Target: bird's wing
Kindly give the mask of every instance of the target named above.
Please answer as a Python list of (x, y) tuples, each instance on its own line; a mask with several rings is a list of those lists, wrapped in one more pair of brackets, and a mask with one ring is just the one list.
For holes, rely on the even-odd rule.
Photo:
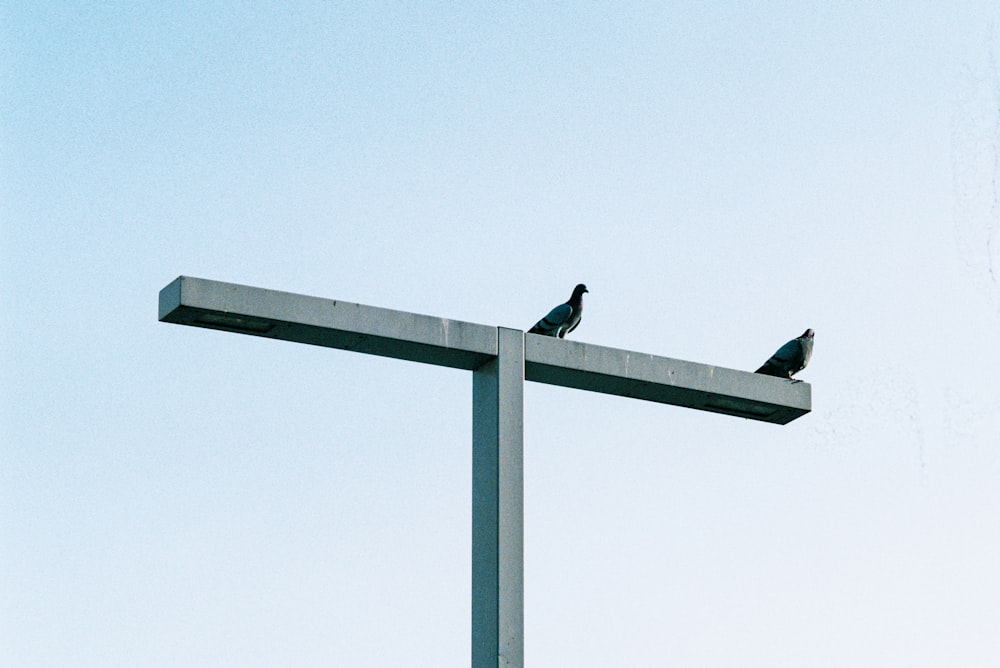
[(790, 366), (801, 360), (803, 352), (801, 344), (797, 339), (793, 339), (782, 346), (777, 350), (769, 361), (786, 366)]
[(531, 329), (549, 331), (554, 330), (563, 325), (569, 320), (572, 315), (573, 309), (569, 304), (565, 303), (554, 308), (541, 320)]

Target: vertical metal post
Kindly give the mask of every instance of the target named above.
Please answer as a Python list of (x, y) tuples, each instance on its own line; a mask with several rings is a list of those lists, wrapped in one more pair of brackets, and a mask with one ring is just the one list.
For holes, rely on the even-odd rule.
[(523, 423), (524, 333), (515, 329), (498, 328), (498, 356), (473, 372), (473, 474), (472, 545), (472, 668), (523, 667)]

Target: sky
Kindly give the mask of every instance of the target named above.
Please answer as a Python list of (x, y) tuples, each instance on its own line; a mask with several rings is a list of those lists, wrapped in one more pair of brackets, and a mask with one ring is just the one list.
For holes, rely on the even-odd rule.
[(583, 281), (590, 288), (577, 341), (750, 371), (808, 326), (817, 332), (813, 359), (799, 377), (812, 385), (814, 411), (784, 426), (532, 383), (525, 387), (525, 658), (530, 666), (990, 666), (1000, 652), (1000, 11), (994, 3), (331, 3), (33, 3), (5, 1), (0, 10), (0, 665), (27, 668), (66, 666), (461, 666), (470, 663), (471, 373), (157, 322), (157, 292), (180, 274), (525, 330)]

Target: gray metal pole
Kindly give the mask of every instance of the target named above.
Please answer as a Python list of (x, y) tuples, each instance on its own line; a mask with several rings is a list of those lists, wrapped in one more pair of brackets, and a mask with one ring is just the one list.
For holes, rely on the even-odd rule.
[(472, 527), (472, 668), (519, 667), (524, 666), (523, 625), (523, 421), (524, 333), (518, 330), (498, 327), (498, 356), (473, 372), (473, 494)]
[(381, 308), (182, 276), (160, 290), (158, 318), (162, 321), (347, 350), (473, 371), (472, 667), (523, 666), (523, 383), (527, 380), (681, 406), (781, 424), (787, 423), (811, 411), (811, 386), (747, 372), (524, 333), (517, 329), (500, 328)]

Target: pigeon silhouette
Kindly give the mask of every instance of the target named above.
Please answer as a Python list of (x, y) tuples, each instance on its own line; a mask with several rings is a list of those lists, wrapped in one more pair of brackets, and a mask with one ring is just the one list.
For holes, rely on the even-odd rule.
[(790, 379), (794, 374), (805, 368), (811, 357), (813, 346), (814, 330), (808, 328), (801, 336), (788, 342), (779, 348), (755, 373)]
[(555, 307), (529, 330), (529, 333), (564, 338), (566, 334), (573, 331), (580, 324), (582, 313), (582, 295), (589, 291), (584, 284), (580, 284), (575, 287), (569, 300), (565, 303)]

